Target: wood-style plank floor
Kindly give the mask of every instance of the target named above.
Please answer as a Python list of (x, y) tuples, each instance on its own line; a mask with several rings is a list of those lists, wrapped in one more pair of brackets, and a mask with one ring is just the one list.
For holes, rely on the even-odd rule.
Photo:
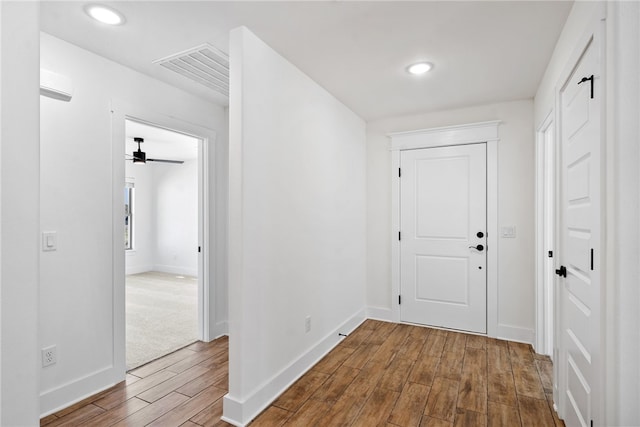
[[(565, 426), (552, 409), (552, 366), (549, 358), (535, 354), (529, 345), (497, 340), (473, 335), (409, 325), (367, 320), (307, 373), (287, 390), (252, 422), (250, 426), (386, 426), (447, 427), (474, 426)], [(222, 396), (226, 394), (228, 379), (228, 339), (222, 338), (211, 343), (197, 343), (130, 372), (126, 381), (42, 420), (41, 425), (132, 426), (229, 426), (221, 420)]]
[(125, 381), (54, 414), (42, 419), (40, 425), (49, 427), (70, 426), (231, 426), (220, 420), (222, 413), (222, 397), (228, 392), (228, 337), (223, 337), (209, 343), (198, 342), (140, 367), (128, 373)]

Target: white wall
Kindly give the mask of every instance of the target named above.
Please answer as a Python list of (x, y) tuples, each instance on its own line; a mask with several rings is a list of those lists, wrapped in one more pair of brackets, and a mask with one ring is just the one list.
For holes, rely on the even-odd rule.
[(190, 160), (180, 165), (174, 164), (153, 164), (153, 181), (154, 185), (155, 245), (154, 270), (169, 273), (198, 276), (198, 173), (197, 160)]
[(38, 426), (39, 407), (38, 403), (39, 383), (38, 306), (38, 261), (40, 245), (39, 232), (39, 149), (38, 144), (39, 130), (39, 58), (38, 45), (39, 31), (38, 4), (34, 2), (0, 2), (0, 90), (1, 94), (0, 135), (1, 156), (0, 160), (1, 252), (0, 279), (2, 285), (0, 299), (1, 349), (0, 426)]
[(617, 426), (640, 425), (640, 342), (640, 110), (640, 4), (636, 2), (612, 2), (607, 4), (607, 93), (606, 179), (606, 258), (607, 274), (605, 282), (606, 324), (607, 343), (604, 351), (607, 365), (606, 397), (606, 425)]
[(194, 276), (198, 276), (198, 167), (197, 160), (189, 160), (182, 164), (148, 163), (140, 166), (126, 161), (126, 176), (134, 179), (134, 249), (126, 253), (126, 274), (134, 274), (149, 271), (155, 271)]
[[(338, 332), (345, 332), (356, 326), (364, 317), (366, 192), (365, 123), (327, 92), (243, 27), (232, 31), (230, 48), (231, 68), (230, 124), (229, 303), (230, 361), (229, 391), (224, 404), (225, 417), (239, 424), (246, 423), (319, 358), (339, 341)], [(311, 332), (305, 333), (305, 316), (311, 316)]]
[(460, 109), (385, 119), (371, 122), (367, 126), (367, 306), (372, 316), (391, 319), (391, 304), (395, 301), (391, 294), (391, 182), (397, 171), (392, 173), (388, 133), (494, 120), (503, 120), (499, 127), (498, 160), (498, 226), (516, 226), (516, 239), (499, 239), (498, 266), (498, 335), (505, 338), (532, 342), (534, 325), (534, 269), (533, 258), (534, 236), (534, 159), (533, 104), (531, 100), (522, 100)]
[(45, 253), (40, 262), (40, 346), (58, 345), (58, 363), (41, 370), (41, 412), (47, 413), (120, 380), (124, 377), (124, 327), (113, 314), (114, 295), (121, 295), (119, 279), (113, 276), (112, 191), (114, 184), (112, 173), (112, 127), (110, 105), (113, 99), (212, 129), (226, 128), (224, 109), (46, 34), (41, 35), (41, 67), (72, 78), (75, 94), (69, 103), (43, 98), (41, 108), (41, 225), (43, 230), (58, 231), (58, 251)]
[(153, 164), (135, 165), (128, 161), (125, 165), (125, 173), (126, 177), (131, 178), (134, 185), (134, 237), (134, 249), (126, 252), (126, 274), (135, 274), (153, 270), (155, 257), (155, 220), (153, 200), (154, 199), (153, 168)]

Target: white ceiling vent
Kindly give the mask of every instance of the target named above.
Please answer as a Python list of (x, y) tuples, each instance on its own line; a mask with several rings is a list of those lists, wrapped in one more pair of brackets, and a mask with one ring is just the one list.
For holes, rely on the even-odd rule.
[(216, 48), (208, 44), (204, 44), (194, 48), (154, 61), (153, 62), (184, 76), (222, 94), (227, 97), (229, 96), (229, 60), (228, 55)]

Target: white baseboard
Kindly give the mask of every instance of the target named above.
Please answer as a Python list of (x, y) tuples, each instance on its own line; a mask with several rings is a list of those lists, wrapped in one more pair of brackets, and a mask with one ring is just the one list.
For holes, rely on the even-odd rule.
[(535, 337), (535, 333), (533, 329), (511, 326), (510, 325), (498, 324), (497, 333), (497, 338), (502, 339), (534, 345)]
[(112, 366), (110, 366), (83, 377), (62, 385), (53, 389), (47, 390), (40, 394), (40, 404), (41, 418), (68, 407), (84, 399), (109, 388), (125, 379), (125, 369), (119, 372)]
[(338, 333), (348, 334), (360, 325), (365, 319), (365, 311), (364, 309), (354, 315), (340, 326), (330, 333), (323, 339), (273, 377), (243, 401), (229, 394), (223, 397), (223, 420), (235, 426), (243, 427), (249, 423), (283, 392), (311, 368), (342, 340)]
[(367, 307), (366, 312), (367, 318), (376, 320), (380, 320), (390, 322), (394, 322), (392, 310), (390, 308), (374, 307)]
[(222, 322), (217, 322), (211, 334), (214, 340), (224, 335), (228, 335), (228, 322), (224, 321)]
[(125, 274), (127, 275), (145, 273), (153, 270), (153, 265), (140, 265), (138, 266), (134, 265), (132, 266), (126, 266)]
[(177, 266), (165, 265), (153, 265), (153, 271), (171, 274), (181, 275), (188, 276), (193, 276), (197, 277), (198, 275), (197, 268), (195, 269)]

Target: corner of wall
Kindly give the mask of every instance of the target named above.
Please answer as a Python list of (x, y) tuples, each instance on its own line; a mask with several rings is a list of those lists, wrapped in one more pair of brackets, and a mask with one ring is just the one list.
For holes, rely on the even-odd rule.
[(533, 346), (535, 345), (535, 333), (534, 329), (514, 326), (503, 324), (498, 324), (497, 331), (497, 337), (501, 339), (529, 344)]
[(258, 389), (253, 392), (249, 397), (242, 401), (229, 394), (224, 397), (224, 413), (223, 420), (236, 426), (246, 426), (265, 409), (273, 401), (311, 368), (335, 347), (344, 339), (338, 333), (349, 334), (354, 330), (366, 319), (365, 310), (361, 310), (317, 343), (282, 370), (267, 381)]
[(39, 412), (38, 399), (40, 377), (38, 351), (39, 252), (39, 233), (40, 229), (38, 205), (40, 195), (39, 174), (39, 2), (3, 2), (0, 6), (1, 69), (0, 84), (2, 99), (0, 137), (2, 141), (2, 153), (0, 169), (2, 174), (1, 203), (1, 278), (2, 282), (1, 299), (1, 376), (0, 391), (2, 399), (0, 425), (38, 425)]
[(366, 318), (390, 322), (395, 322), (392, 309), (384, 307), (379, 307), (368, 306), (366, 309)]

